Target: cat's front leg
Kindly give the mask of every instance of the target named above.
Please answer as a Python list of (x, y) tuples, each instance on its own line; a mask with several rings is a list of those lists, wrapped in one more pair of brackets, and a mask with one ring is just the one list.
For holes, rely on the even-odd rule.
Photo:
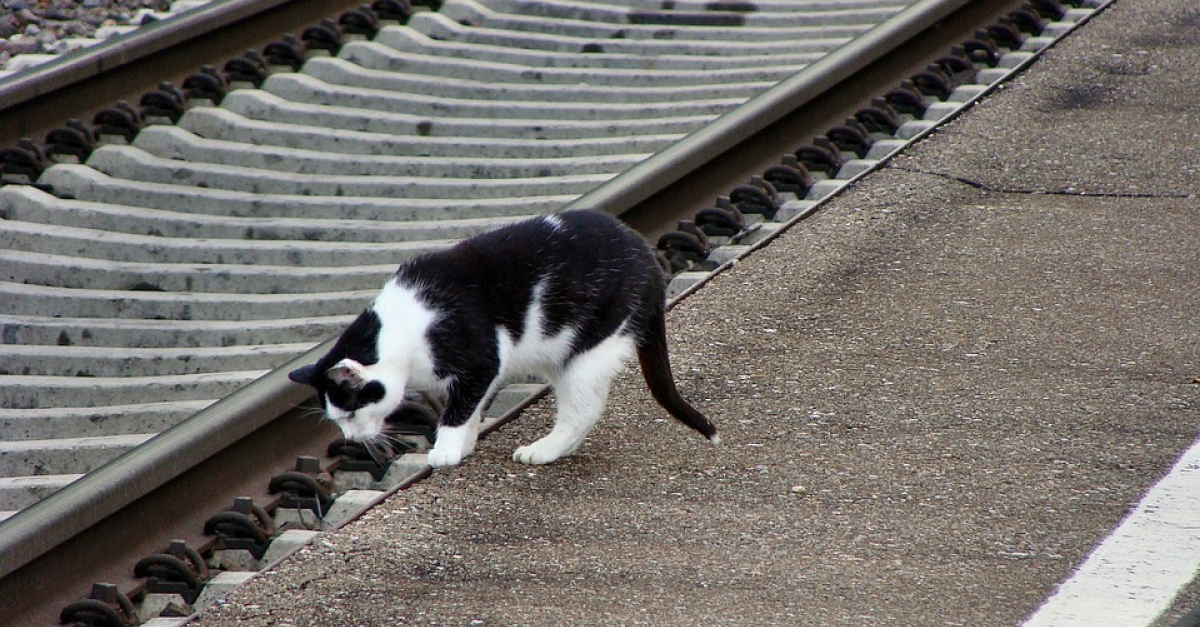
[(478, 437), (479, 419), (473, 417), (465, 424), (455, 427), (448, 427), (444, 425), (438, 426), (435, 445), (428, 453), (428, 463), (436, 468), (458, 465), (462, 460), (473, 452)]
[(445, 412), (439, 422), (434, 447), (428, 452), (428, 463), (436, 468), (458, 465), (466, 457), (474, 451), (481, 425), (483, 408), (486, 406), (485, 399), (489, 396), (490, 388), (481, 393), (461, 388), (451, 392)]

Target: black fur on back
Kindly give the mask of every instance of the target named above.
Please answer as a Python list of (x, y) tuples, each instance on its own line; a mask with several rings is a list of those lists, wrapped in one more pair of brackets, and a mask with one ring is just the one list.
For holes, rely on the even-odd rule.
[(439, 376), (458, 375), (483, 361), (496, 360), (495, 328), (503, 325), (517, 342), (525, 332), (524, 323), (537, 286), (543, 284), (542, 303), (545, 327), (542, 331), (552, 335), (569, 325), (578, 329), (572, 349), (573, 355), (588, 350), (616, 332), (624, 320), (629, 319), (626, 331), (641, 343), (648, 323), (664, 302), (665, 279), (653, 253), (641, 237), (611, 217), (600, 213), (579, 211), (526, 221), (468, 239), (449, 249), (422, 256), (400, 267), (396, 278), (403, 284), (423, 286), (432, 308), (450, 313), (432, 331)]

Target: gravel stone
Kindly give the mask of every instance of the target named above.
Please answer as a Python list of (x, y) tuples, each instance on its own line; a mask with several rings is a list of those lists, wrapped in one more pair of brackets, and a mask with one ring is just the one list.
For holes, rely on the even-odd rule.
[(171, 8), (172, 0), (85, 0), (81, 2), (74, 0), (2, 0), (0, 4), (0, 13), (6, 14), (0, 21), (0, 70), (4, 69), (11, 58), (21, 54), (59, 54), (67, 51), (66, 39), (92, 37), (98, 27), (105, 25), (141, 25), (157, 19), (146, 13), (140, 21), (133, 21), (142, 9), (166, 13)]

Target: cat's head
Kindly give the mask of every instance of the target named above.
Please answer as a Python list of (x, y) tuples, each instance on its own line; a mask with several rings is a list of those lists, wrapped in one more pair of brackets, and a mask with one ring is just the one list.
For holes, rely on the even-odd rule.
[(374, 439), (383, 432), (385, 420), (400, 407), (404, 400), (406, 379), (400, 369), (383, 364), (366, 365), (349, 358), (343, 358), (327, 368), (323, 361), (291, 371), (288, 376), (292, 381), (315, 388), (322, 401), (327, 417), (338, 425), (347, 440), (366, 441)]

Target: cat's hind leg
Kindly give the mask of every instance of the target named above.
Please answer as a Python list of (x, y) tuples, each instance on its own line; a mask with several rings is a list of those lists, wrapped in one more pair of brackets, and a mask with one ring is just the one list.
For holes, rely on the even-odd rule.
[(606, 339), (596, 346), (573, 357), (552, 381), (558, 406), (554, 427), (548, 435), (530, 445), (519, 447), (513, 455), (514, 460), (528, 464), (547, 464), (576, 451), (602, 414), (612, 381), (632, 354), (634, 345), (633, 340), (620, 334)]

